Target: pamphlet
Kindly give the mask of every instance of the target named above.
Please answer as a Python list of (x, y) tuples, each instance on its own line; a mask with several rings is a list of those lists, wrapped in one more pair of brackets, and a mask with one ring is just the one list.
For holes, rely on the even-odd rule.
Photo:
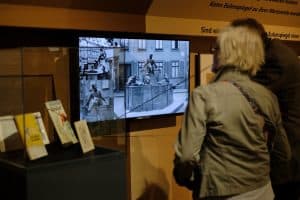
[(42, 119), (41, 113), (40, 112), (37, 112), (33, 113), (38, 123), (42, 136), (43, 143), (45, 144), (45, 145), (50, 143), (49, 138), (47, 134), (46, 127), (45, 129), (44, 123)]
[(74, 122), (74, 124), (79, 140), (83, 153), (86, 153), (95, 149), (95, 148), (90, 132), (88, 128), (87, 123), (85, 120), (81, 120), (81, 121)]
[(0, 119), (0, 151), (2, 152), (6, 152), (20, 149), (24, 148), (20, 135), (19, 135), (17, 127), (14, 120), (14, 116), (12, 115), (9, 115), (5, 116), (1, 116)]
[(16, 115), (15, 118), (18, 129), (24, 145), (25, 147), (30, 160), (34, 160), (48, 155), (46, 148), (43, 142), (42, 135), (41, 131), (35, 116), (33, 113), (26, 113), (24, 114)]
[(45, 102), (46, 107), (49, 113), (51, 119), (54, 125), (56, 131), (62, 144), (64, 145), (73, 144), (77, 143), (78, 141), (75, 135), (70, 123), (67, 118), (67, 115), (60, 100), (52, 100), (54, 101), (49, 101)]

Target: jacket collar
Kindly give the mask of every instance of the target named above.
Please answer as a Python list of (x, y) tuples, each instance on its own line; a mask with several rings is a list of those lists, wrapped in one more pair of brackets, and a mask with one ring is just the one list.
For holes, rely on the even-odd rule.
[(248, 72), (244, 72), (239, 70), (237, 67), (228, 65), (229, 66), (221, 66), (219, 71), (217, 72), (215, 77), (213, 81), (211, 82), (223, 81), (227, 80), (228, 81), (237, 81), (250, 80), (250, 77)]

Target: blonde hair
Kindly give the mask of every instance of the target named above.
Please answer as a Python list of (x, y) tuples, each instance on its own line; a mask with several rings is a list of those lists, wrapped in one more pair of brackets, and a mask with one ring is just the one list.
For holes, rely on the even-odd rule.
[(225, 67), (229, 65), (235, 67), (239, 70), (248, 72), (251, 75), (255, 75), (260, 68), (260, 67), (264, 62), (264, 48), (262, 39), (260, 35), (256, 31), (252, 30), (247, 27), (235, 27), (229, 26), (220, 32), (218, 36), (217, 41), (219, 45), (219, 62), (220, 66)]

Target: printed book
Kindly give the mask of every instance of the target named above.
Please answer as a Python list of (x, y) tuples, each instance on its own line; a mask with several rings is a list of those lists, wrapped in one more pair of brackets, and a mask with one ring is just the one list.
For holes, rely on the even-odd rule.
[(16, 115), (15, 118), (16, 123), (21, 137), (26, 150), (30, 160), (35, 160), (48, 155), (46, 148), (43, 142), (42, 135), (41, 131), (35, 116), (33, 113), (26, 113), (24, 114)]
[(86, 120), (79, 120), (81, 121), (74, 122), (74, 124), (79, 140), (83, 153), (86, 153), (95, 149), (95, 148), (89, 129)]
[(70, 123), (67, 118), (67, 115), (60, 100), (52, 100), (54, 101), (49, 101), (45, 102), (45, 104), (51, 119), (54, 125), (56, 131), (62, 144), (62, 145), (66, 145), (78, 143), (78, 141), (72, 128)]

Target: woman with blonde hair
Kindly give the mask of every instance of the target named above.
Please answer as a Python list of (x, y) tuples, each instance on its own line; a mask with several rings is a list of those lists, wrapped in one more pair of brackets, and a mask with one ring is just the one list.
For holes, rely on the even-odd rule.
[[(272, 123), (277, 134), (272, 147), (272, 154), (283, 161), (289, 160), (291, 155), (289, 144), (281, 122), (281, 117), (276, 97), (267, 89), (261, 85), (252, 81), (250, 77), (256, 74), (264, 60), (264, 49), (262, 39), (258, 33), (246, 27), (227, 27), (219, 33), (214, 54), (217, 61), (215, 67), (216, 77), (209, 85), (196, 87), (191, 95), (188, 107), (183, 118), (182, 126), (175, 147), (176, 159), (174, 171), (176, 171), (176, 166), (186, 162), (198, 166), (193, 173), (184, 173), (184, 182), (188, 182), (188, 188), (192, 189), (194, 199), (204, 199), (255, 200), (272, 200), (274, 196), (269, 177), (270, 165), (270, 150), (264, 130), (265, 118)], [(177, 182), (181, 179), (175, 176)], [(180, 180), (179, 184), (184, 185)], [(256, 105), (255, 109), (252, 104)]]

